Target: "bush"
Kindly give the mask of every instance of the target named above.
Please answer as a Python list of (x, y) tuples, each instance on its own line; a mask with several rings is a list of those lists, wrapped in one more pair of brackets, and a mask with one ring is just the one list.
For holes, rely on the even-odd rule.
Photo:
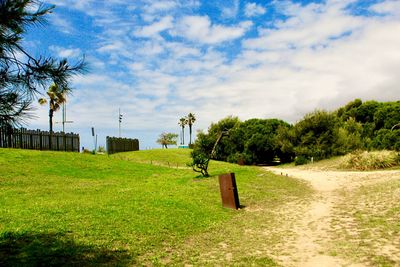
[(252, 163), (252, 159), (251, 156), (245, 153), (240, 153), (238, 152), (234, 154), (228, 156), (228, 162), (233, 163), (235, 163), (241, 165), (250, 164)]
[(344, 157), (341, 162), (340, 166), (345, 169), (364, 170), (373, 170), (389, 168), (393, 167), (400, 166), (400, 154), (394, 151), (390, 151), (384, 150), (382, 151), (376, 151), (370, 152), (364, 151), (357, 151), (349, 154)]
[(85, 154), (94, 154), (94, 150), (92, 151), (88, 149), (86, 149), (86, 148), (82, 150), (82, 153)]
[(298, 165), (303, 165), (309, 163), (309, 160), (304, 156), (297, 156), (295, 159), (295, 163), (296, 167)]

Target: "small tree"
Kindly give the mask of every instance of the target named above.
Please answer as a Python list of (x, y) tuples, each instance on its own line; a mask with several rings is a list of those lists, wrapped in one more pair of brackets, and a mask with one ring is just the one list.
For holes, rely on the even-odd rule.
[(191, 153), (192, 161), (188, 166), (193, 168), (192, 169), (196, 172), (200, 172), (203, 176), (204, 177), (209, 177), (208, 169), (208, 165), (210, 160), (210, 156), (203, 152), (204, 151), (194, 149)]
[[(191, 154), (192, 162), (187, 165), (192, 168), (193, 170), (200, 173), (205, 177), (209, 177), (208, 166), (210, 159), (215, 159), (216, 149), (222, 138), (229, 135), (229, 131), (223, 131), (218, 134), (217, 140), (213, 144), (213, 139), (203, 133), (199, 133), (195, 146)], [(211, 146), (213, 148), (210, 150)]]
[(164, 146), (167, 150), (168, 146), (169, 145), (176, 145), (177, 143), (178, 134), (170, 133), (162, 133), (157, 141), (157, 143), (161, 144), (164, 149)]

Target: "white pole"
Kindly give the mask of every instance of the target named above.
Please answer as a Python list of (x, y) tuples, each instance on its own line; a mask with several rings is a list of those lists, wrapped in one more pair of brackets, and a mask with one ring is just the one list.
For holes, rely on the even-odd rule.
[(119, 107), (119, 118), (118, 116), (119, 122), (119, 136), (121, 139), (121, 122), (122, 118), (121, 117), (121, 112)]

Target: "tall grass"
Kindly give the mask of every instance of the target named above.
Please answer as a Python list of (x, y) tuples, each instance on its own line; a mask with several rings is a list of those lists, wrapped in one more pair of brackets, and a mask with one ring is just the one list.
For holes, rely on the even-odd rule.
[(349, 154), (343, 157), (340, 164), (341, 168), (357, 170), (373, 170), (391, 168), (400, 166), (400, 153), (393, 151), (382, 150), (384, 151), (370, 151), (372, 152), (364, 151), (357, 151)]

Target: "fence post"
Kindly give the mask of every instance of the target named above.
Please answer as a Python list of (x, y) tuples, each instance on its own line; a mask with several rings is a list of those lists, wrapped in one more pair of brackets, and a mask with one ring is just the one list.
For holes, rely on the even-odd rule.
[(19, 147), (20, 148), (22, 149), (23, 148), (22, 143), (23, 139), (22, 141), (22, 129), (23, 131), (22, 127), (19, 131), (19, 144), (20, 142)]
[(39, 135), (39, 144), (40, 150), (43, 150), (43, 142), (42, 137), (42, 133), (40, 130)]
[(30, 134), (30, 136), (29, 140), (30, 140), (28, 145), (27, 148), (30, 149), (34, 149), (33, 134), (34, 136), (33, 130)]
[(8, 142), (8, 147), (11, 148), (12, 148), (12, 128), (8, 127), (7, 126), (8, 130), (7, 128), (8, 132), (7, 130)]
[(55, 137), (56, 137), (57, 151), (59, 151), (60, 150), (59, 145), (59, 134), (56, 134)]

